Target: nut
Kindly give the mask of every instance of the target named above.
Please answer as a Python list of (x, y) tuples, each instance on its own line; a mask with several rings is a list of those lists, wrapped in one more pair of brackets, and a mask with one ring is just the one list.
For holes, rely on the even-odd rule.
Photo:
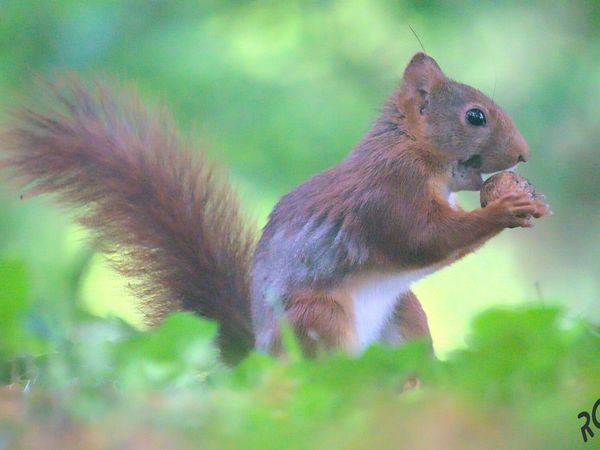
[(480, 194), (480, 202), (482, 207), (484, 207), (489, 203), (509, 193), (528, 193), (532, 200), (538, 199), (538, 193), (537, 195), (534, 187), (529, 180), (511, 171), (504, 171), (496, 174), (486, 180), (481, 189)]

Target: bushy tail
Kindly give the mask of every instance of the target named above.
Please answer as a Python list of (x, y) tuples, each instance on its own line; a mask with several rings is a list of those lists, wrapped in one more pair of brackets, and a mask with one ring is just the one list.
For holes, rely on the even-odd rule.
[(55, 192), (60, 203), (80, 207), (78, 221), (92, 231), (97, 247), (111, 256), (112, 263), (118, 272), (134, 279), (133, 290), (142, 300), (142, 308), (149, 323), (156, 323), (168, 312), (177, 309), (191, 311), (215, 320), (220, 324), (219, 344), (225, 359), (233, 362), (254, 346), (250, 316), (249, 269), (255, 238), (243, 223), (236, 198), (224, 176), (206, 163), (201, 153), (193, 150), (189, 142), (181, 138), (168, 113), (144, 107), (134, 92), (117, 93), (99, 81), (87, 85), (71, 74), (43, 87), (51, 94), (35, 100), (36, 107), (20, 111), (2, 132), (0, 145), (8, 154), (0, 164), (26, 183), (33, 194)]

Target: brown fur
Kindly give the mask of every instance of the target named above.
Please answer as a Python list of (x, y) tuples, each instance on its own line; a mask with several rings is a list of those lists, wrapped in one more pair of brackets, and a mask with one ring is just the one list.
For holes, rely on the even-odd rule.
[(394, 312), (394, 323), (398, 328), (398, 332), (404, 340), (424, 339), (428, 341), (429, 345), (432, 346), (430, 331), (426, 315), (417, 297), (412, 291), (409, 291), (402, 296), (402, 300), (398, 303)]
[(299, 340), (306, 355), (314, 357), (321, 352), (333, 349), (351, 350), (355, 338), (352, 319), (352, 311), (347, 308), (347, 301), (330, 293), (318, 292), (306, 292), (292, 296), (289, 300), (287, 310), (287, 319)]
[(245, 227), (235, 198), (222, 174), (206, 163), (201, 154), (181, 138), (167, 113), (143, 108), (135, 92), (116, 93), (100, 82), (88, 87), (72, 75), (45, 87), (50, 92), (49, 107), (44, 109), (37, 97), (35, 107), (21, 111), (1, 135), (1, 142), (8, 155), (3, 163), (24, 183), (29, 183), (37, 193), (46, 192), (56, 193), (63, 204), (80, 206), (79, 222), (94, 232), (94, 240), (99, 249), (111, 255), (113, 265), (121, 274), (137, 279), (134, 289), (142, 299), (148, 322), (155, 323), (173, 309), (195, 311), (220, 323), (220, 343), (225, 359), (235, 360), (253, 346), (253, 337), (249, 315), (248, 273), (253, 247), (253, 236)]

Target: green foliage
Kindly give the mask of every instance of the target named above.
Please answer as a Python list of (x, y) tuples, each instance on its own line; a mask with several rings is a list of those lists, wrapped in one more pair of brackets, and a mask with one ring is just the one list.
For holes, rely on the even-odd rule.
[(474, 322), (468, 349), (457, 353), (447, 365), (453, 384), (462, 387), (473, 396), (484, 396), (495, 402), (509, 402), (517, 400), (523, 391), (533, 394), (555, 389), (563, 368), (556, 361), (563, 361), (568, 345), (558, 327), (559, 310), (555, 309), (524, 309), (516, 311), (500, 310), (491, 311), (481, 315)]
[(12, 260), (0, 260), (0, 310), (0, 371), (3, 381), (7, 380), (14, 366), (19, 364), (19, 359), (24, 356), (37, 354), (45, 348), (44, 341), (40, 337), (40, 323), (38, 314), (30, 309), (27, 287), (27, 279), (25, 267), (21, 261)]
[(175, 388), (181, 388), (189, 385), (198, 376), (209, 371), (215, 366), (218, 356), (213, 345), (213, 340), (216, 334), (216, 325), (211, 322), (200, 320), (188, 313), (176, 313), (171, 315), (163, 322), (161, 326), (146, 333), (137, 335), (125, 341), (115, 344), (115, 362), (118, 368), (117, 376), (124, 388), (131, 389), (146, 389), (150, 386), (161, 386), (168, 385)]
[[(39, 433), (64, 448), (72, 438), (96, 448), (122, 446), (124, 442), (143, 442), (152, 427), (151, 445), (184, 448), (463, 448), (468, 441), (475, 448), (576, 448), (582, 445), (578, 411), (591, 408), (598, 395), (597, 383), (600, 378), (600, 335), (584, 323), (567, 324), (558, 309), (530, 306), (511, 310), (497, 310), (484, 313), (474, 322), (468, 346), (453, 353), (446, 361), (431, 357), (424, 342), (414, 342), (398, 348), (371, 347), (357, 358), (340, 353), (312, 361), (298, 355), (285, 361), (254, 352), (236, 367), (228, 369), (217, 360), (213, 343), (215, 324), (185, 313), (172, 314), (162, 325), (148, 332), (139, 332), (116, 320), (89, 319), (80, 323), (75, 338), (58, 353), (34, 361), (36, 379), (24, 375), (9, 391), (0, 389), (1, 400), (15, 402), (18, 413), (4, 414), (4, 430), (18, 448)], [(406, 390), (406, 382), (417, 377), (423, 385), (415, 390)], [(59, 419), (64, 429), (50, 431), (44, 426)]]
[(15, 262), (0, 261), (0, 276), (4, 281), (0, 295), (0, 329), (2, 333), (2, 338), (0, 341), (0, 352), (4, 360), (12, 356), (15, 356), (15, 352), (21, 347), (25, 332), (23, 330), (24, 311), (27, 311), (27, 304), (23, 301), (26, 297), (26, 278), (23, 265)]

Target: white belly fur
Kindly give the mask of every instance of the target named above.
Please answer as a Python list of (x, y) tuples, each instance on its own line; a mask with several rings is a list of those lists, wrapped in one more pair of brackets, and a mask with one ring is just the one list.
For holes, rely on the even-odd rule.
[(379, 339), (386, 324), (392, 317), (394, 309), (400, 295), (408, 291), (414, 282), (438, 269), (440, 264), (422, 269), (397, 272), (372, 272), (350, 276), (347, 280), (345, 286), (351, 297), (354, 310), (358, 346), (356, 350), (360, 352), (369, 345)]

